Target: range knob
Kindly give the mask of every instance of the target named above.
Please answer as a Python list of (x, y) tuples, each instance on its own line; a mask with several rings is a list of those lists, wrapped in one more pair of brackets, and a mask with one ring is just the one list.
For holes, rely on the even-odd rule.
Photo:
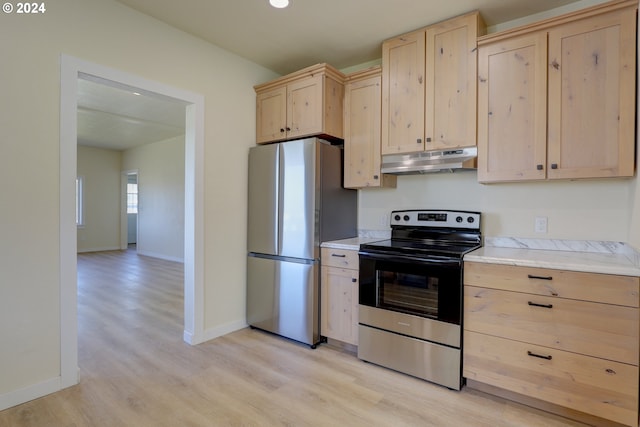
[(474, 223), (475, 221), (475, 219), (471, 216), (470, 215), (467, 219), (467, 222), (470, 223)]
[(409, 221), (410, 219), (409, 215), (404, 215), (403, 219), (406, 221)]
[(456, 218), (456, 222), (459, 223), (463, 222), (463, 218), (461, 216), (457, 216)]
[(394, 217), (394, 218), (396, 221), (400, 221), (401, 217), (400, 215), (396, 214)]

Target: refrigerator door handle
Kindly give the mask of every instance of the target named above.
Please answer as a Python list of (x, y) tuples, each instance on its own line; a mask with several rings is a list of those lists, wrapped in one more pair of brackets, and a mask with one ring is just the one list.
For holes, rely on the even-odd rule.
[(284, 170), (284, 149), (278, 149), (278, 155), (276, 159), (277, 165), (277, 170), (276, 201), (277, 199), (276, 209), (277, 213), (276, 218), (276, 241), (277, 253), (278, 255), (282, 254), (282, 246), (283, 240), (282, 236), (283, 224), (284, 202), (283, 196), (284, 192), (282, 188), (284, 184), (285, 175)]
[(281, 254), (281, 220), (280, 218), (282, 210), (281, 197), (282, 192), (281, 189), (282, 177), (281, 164), (282, 151), (278, 145), (277, 155), (275, 157), (275, 168), (276, 172), (275, 177), (276, 182), (275, 183), (274, 195), (277, 202), (275, 205), (275, 214), (273, 226), (275, 231), (274, 233), (276, 254)]

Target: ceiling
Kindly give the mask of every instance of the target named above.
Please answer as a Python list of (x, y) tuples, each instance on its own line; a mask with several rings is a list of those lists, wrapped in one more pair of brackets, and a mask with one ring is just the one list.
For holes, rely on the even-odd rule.
[[(121, 3), (247, 59), (279, 74), (285, 74), (317, 63), (326, 62), (341, 70), (380, 59), (382, 40), (473, 10), (479, 10), (489, 27), (573, 3), (577, 0), (292, 0), (287, 9), (276, 9), (269, 6), (267, 0), (117, 0)], [(78, 81), (78, 144), (120, 150), (172, 138), (184, 134), (185, 104), (148, 94), (134, 95), (135, 89), (124, 87), (90, 76), (85, 76)], [(597, 3), (603, 0), (582, 0), (581, 4), (586, 2)]]
[(127, 149), (184, 135), (185, 125), (186, 103), (147, 93), (92, 76), (84, 75), (78, 79), (77, 139), (79, 145), (123, 151)]
[(267, 0), (117, 0), (134, 9), (237, 54), (280, 74), (285, 74), (318, 63), (327, 62), (340, 70), (380, 58), (382, 40), (474, 10), (479, 10), (489, 26), (495, 25), (572, 3), (577, 0), (327, 0), (290, 0), (290, 6), (284, 9), (270, 7)]

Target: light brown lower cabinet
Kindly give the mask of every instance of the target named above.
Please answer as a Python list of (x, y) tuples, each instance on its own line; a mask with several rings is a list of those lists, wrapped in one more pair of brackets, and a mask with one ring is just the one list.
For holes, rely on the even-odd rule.
[(471, 387), (482, 389), (484, 385), (504, 396), (584, 421), (602, 419), (629, 426), (638, 426), (639, 370), (639, 301), (640, 279), (635, 277), (467, 262), (464, 267), (463, 375)]
[(321, 248), (321, 265), (320, 328), (320, 334), (325, 337), (337, 340), (341, 342), (353, 345), (358, 345), (358, 310), (359, 280), (358, 251), (341, 249)]

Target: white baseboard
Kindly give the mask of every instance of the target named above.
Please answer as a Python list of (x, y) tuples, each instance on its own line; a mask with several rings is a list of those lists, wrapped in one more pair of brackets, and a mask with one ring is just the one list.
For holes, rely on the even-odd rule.
[(171, 256), (165, 254), (147, 251), (141, 250), (137, 247), (136, 251), (138, 255), (146, 256), (180, 263), (184, 263), (184, 258)]
[(183, 330), (183, 341), (191, 345), (195, 345), (197, 344), (195, 341), (195, 335), (185, 330), (184, 332)]
[(32, 385), (0, 395), (0, 411), (44, 396), (58, 391), (62, 389), (61, 384), (61, 377), (55, 377), (40, 383)]
[(228, 334), (244, 328), (249, 325), (243, 320), (240, 321), (237, 321), (228, 323), (214, 328), (209, 329), (203, 332), (202, 336), (198, 336), (187, 331), (184, 331), (183, 336), (184, 341), (191, 345), (196, 345)]
[(204, 331), (203, 336), (203, 342), (211, 340), (217, 338), (244, 328), (248, 326), (245, 320), (240, 320), (238, 321), (232, 322), (210, 329)]
[(96, 252), (110, 251), (121, 250), (121, 248), (117, 246), (112, 246), (114, 247), (108, 246), (110, 247), (85, 248), (77, 250), (77, 253)]

